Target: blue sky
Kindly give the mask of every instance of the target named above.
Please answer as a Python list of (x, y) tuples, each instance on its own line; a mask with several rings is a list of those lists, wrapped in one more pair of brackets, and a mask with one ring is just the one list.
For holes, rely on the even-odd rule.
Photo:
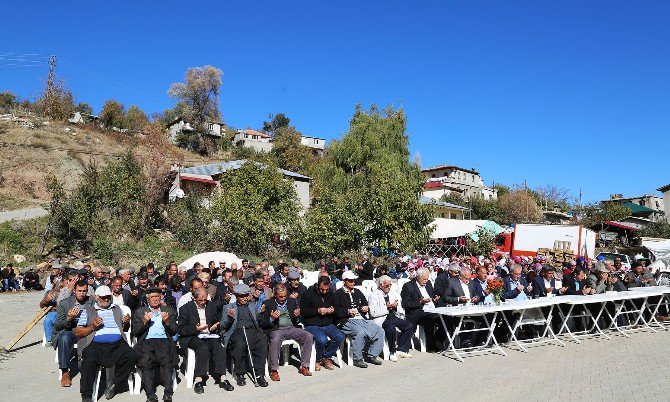
[(7, 61), (6, 53), (58, 55), (58, 69), (79, 101), (89, 102), (98, 112), (105, 99), (114, 98), (128, 106), (136, 104), (151, 114), (175, 105), (165, 92), (171, 83), (181, 80), (187, 67), (213, 65), (224, 71), (220, 103), (224, 121), (233, 126), (259, 128), (270, 113), (284, 112), (303, 134), (334, 139), (346, 132), (355, 103), (402, 106), (406, 110), (412, 153), (419, 153), (424, 167), (445, 163), (479, 170), (486, 183), (552, 185), (568, 188), (575, 197), (581, 188), (586, 202), (606, 198), (611, 193), (638, 196), (670, 183), (670, 168), (667, 161), (670, 145), (670, 3), (663, 1), (381, 1), (320, 1), (259, 2), (225, 1), (200, 2), (146, 1), (82, 2), (24, 1), (7, 4), (0, 30), (0, 50), (0, 91), (9, 90), (31, 99), (39, 93), (48, 67), (31, 67), (36, 57), (27, 57), (25, 62)]

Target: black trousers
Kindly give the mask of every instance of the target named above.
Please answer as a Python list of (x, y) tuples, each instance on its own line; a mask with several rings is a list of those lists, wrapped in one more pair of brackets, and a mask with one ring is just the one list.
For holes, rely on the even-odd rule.
[(99, 367), (109, 368), (114, 367), (115, 371), (113, 382), (117, 387), (127, 381), (137, 359), (136, 353), (123, 339), (114, 343), (102, 343), (92, 342), (82, 351), (82, 361), (80, 371), (81, 376), (80, 385), (80, 392), (83, 397), (92, 397), (94, 381), (96, 380)]
[(177, 365), (178, 359), (174, 342), (170, 339), (146, 339), (135, 345), (138, 357), (137, 366), (141, 372), (142, 380), (145, 390), (147, 396), (156, 395), (156, 383), (154, 380), (154, 371), (158, 367), (165, 395), (173, 395), (173, 385), (172, 376), (173, 370)]
[[(394, 315), (388, 315), (382, 325), (383, 330), (384, 329), (389, 348), (390, 355), (396, 353), (396, 335), (397, 337), (397, 350), (407, 353), (411, 345), (411, 341), (414, 331), (414, 327), (411, 323), (400, 318)], [(400, 330), (400, 335), (397, 334), (397, 329)]]
[[(253, 327), (245, 329), (250, 351), (251, 351), (251, 358), (256, 376), (263, 377), (265, 372), (265, 365), (267, 361), (268, 347), (268, 341), (266, 335), (261, 331)], [(242, 375), (246, 372), (251, 370), (247, 363), (248, 355), (247, 342), (246, 344), (244, 333), (242, 328), (237, 328), (230, 338), (228, 348), (230, 354), (233, 360), (234, 366), (234, 371), (235, 375)]]
[(194, 377), (201, 377), (206, 376), (208, 372), (208, 362), (209, 364), (209, 373), (216, 378), (225, 374), (226, 368), (226, 354), (219, 337), (215, 338), (199, 338), (193, 335), (188, 342), (188, 348), (193, 349), (195, 353), (195, 362)]
[(426, 311), (421, 311), (413, 317), (414, 323), (413, 321), (414, 326), (413, 333), (418, 325), (424, 326), (426, 335), (426, 347), (427, 351), (436, 351), (442, 348), (438, 346), (438, 342), (444, 342), (446, 335), (438, 314), (425, 312)]

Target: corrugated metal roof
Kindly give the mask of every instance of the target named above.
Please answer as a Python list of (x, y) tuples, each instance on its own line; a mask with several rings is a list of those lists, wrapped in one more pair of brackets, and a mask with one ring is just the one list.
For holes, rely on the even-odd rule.
[[(191, 174), (213, 176), (221, 174), (229, 170), (239, 169), (247, 160), (242, 158), (241, 160), (225, 161), (191, 167), (183, 169), (182, 172)], [(283, 175), (306, 180), (311, 180), (311, 178), (297, 173), (282, 169), (278, 169)], [(266, 167), (265, 165), (257, 162), (254, 163), (262, 167)]]
[(438, 201), (426, 196), (421, 196), (419, 202), (424, 205), (434, 205), (451, 208), (454, 209), (465, 210), (469, 210), (469, 208), (450, 203), (446, 202)]

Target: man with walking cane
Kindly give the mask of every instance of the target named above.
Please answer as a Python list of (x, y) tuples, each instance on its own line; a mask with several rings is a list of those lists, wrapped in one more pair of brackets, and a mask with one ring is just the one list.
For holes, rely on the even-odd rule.
[(250, 302), (250, 287), (245, 284), (237, 284), (233, 289), (236, 301), (223, 307), (220, 330), (224, 341), (224, 347), (228, 348), (234, 364), (234, 374), (238, 386), (247, 385), (244, 376), (247, 371), (247, 358), (251, 361), (250, 367), (252, 372), (254, 385), (264, 387), (269, 386), (264, 376), (267, 359), (268, 343), (267, 338), (258, 323), (257, 316), (257, 307), (255, 302)]

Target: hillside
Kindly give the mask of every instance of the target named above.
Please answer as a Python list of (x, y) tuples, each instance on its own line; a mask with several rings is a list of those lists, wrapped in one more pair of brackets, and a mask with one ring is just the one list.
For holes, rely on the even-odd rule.
[[(0, 211), (12, 210), (48, 204), (49, 196), (46, 187), (46, 178), (54, 174), (64, 185), (66, 189), (71, 189), (78, 183), (84, 164), (94, 161), (103, 166), (108, 160), (131, 150), (139, 155), (146, 154), (151, 146), (145, 138), (132, 136), (111, 131), (102, 131), (89, 126), (75, 125), (38, 121), (34, 121), (35, 128), (28, 128), (6, 122), (0, 122), (8, 129), (4, 133), (0, 129)], [(205, 157), (168, 145), (171, 149), (175, 163), (180, 162), (189, 165), (227, 158), (224, 154)]]

